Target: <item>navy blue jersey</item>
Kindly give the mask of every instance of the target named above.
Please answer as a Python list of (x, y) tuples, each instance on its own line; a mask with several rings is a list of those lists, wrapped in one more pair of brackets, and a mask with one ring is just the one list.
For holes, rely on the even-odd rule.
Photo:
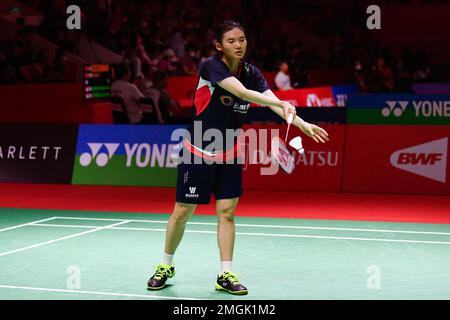
[[(199, 79), (194, 98), (193, 114), (193, 120), (189, 127), (189, 131), (193, 140), (193, 125), (194, 121), (202, 121), (202, 137), (204, 131), (208, 129), (213, 128), (220, 130), (225, 138), (226, 129), (231, 129), (235, 130), (241, 128), (245, 121), (246, 115), (250, 107), (250, 103), (240, 99), (218, 85), (217, 82), (233, 76), (227, 66), (218, 56), (214, 56), (205, 60), (199, 72)], [(264, 92), (270, 89), (264, 77), (259, 69), (255, 66), (246, 62), (241, 61), (238, 74), (236, 78), (248, 89), (260, 92)], [(202, 142), (202, 146), (196, 144), (196, 146), (202, 149), (211, 142)], [(227, 144), (229, 148), (229, 140)], [(198, 141), (191, 141), (195, 143)]]

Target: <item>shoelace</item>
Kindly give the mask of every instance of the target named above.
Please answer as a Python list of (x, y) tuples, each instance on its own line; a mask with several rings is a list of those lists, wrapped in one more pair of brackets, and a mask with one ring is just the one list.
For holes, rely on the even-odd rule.
[(161, 265), (156, 265), (158, 266), (154, 266), (157, 268), (155, 273), (154, 278), (158, 279), (159, 280), (163, 277), (168, 275), (170, 272), (170, 268), (167, 268)]
[(239, 281), (236, 274), (232, 272), (225, 272), (224, 274), (224, 278), (225, 280), (229, 280), (233, 283), (239, 283)]

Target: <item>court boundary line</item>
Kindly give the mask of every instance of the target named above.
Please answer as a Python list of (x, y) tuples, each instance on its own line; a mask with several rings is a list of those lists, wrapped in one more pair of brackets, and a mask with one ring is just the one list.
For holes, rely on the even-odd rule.
[[(39, 247), (50, 244), (69, 239), (85, 235), (91, 233), (103, 230), (119, 225), (124, 224), (130, 222), (127, 220), (121, 220), (123, 221), (117, 223), (105, 226), (100, 227), (82, 232), (54, 239), (28, 246), (17, 249), (11, 250), (6, 252), (0, 253), (0, 257), (1, 257), (15, 253)], [(35, 225), (36, 224), (32, 224), (31, 226)]]
[[(421, 240), (395, 239), (372, 238), (352, 237), (327, 236), (309, 235), (278, 234), (256, 233), (240, 232), (236, 232), (236, 235), (264, 236), (272, 237), (303, 238), (325, 239), (342, 240), (368, 241), (387, 242), (411, 243), (432, 244), (443, 244), (450, 245), (450, 242), (441, 241)], [(114, 230), (120, 230), (143, 231), (150, 231), (165, 232), (167, 229), (142, 228), (120, 227), (111, 227), (107, 229)], [(96, 228), (93, 226), (67, 225), (44, 225), (36, 224), (31, 226), (46, 227), (56, 227), (79, 228)], [(194, 233), (213, 234), (217, 234), (217, 231), (201, 230), (185, 230), (186, 233)]]
[(117, 293), (94, 291), (77, 290), (65, 289), (43, 288), (36, 287), (16, 286), (4, 285), (0, 285), (0, 289), (15, 289), (35, 291), (42, 291), (64, 293), (89, 294), (96, 295), (117, 296), (130, 297), (134, 297), (150, 299), (158, 299), (181, 300), (207, 300), (209, 299), (197, 298), (178, 297), (164, 296), (146, 295), (123, 293)]
[[(270, 225), (246, 224), (236, 224), (237, 227), (250, 227), (269, 228), (292, 229), (319, 230), (344, 231), (366, 232), (395, 233), (425, 234), (436, 235), (449, 235), (450, 237), (450, 232), (437, 232), (421, 231), (407, 230), (385, 229), (376, 229), (354, 228), (323, 227), (303, 226)], [(97, 221), (121, 221), (121, 219), (92, 218), (74, 217), (64, 217), (56, 216), (55, 219), (76, 220)], [(128, 221), (132, 222), (153, 223), (166, 223), (169, 221), (157, 220), (145, 220), (129, 219)], [(217, 226), (217, 223), (199, 222), (190, 222), (190, 221), (186, 223), (189, 225), (206, 225)]]
[(30, 222), (12, 226), (1, 229), (0, 228), (0, 232), (3, 232), (16, 229), (19, 228), (31, 225), (42, 222), (49, 221), (56, 219), (58, 218), (55, 216), (53, 217), (52, 217), (44, 219), (33, 221)]

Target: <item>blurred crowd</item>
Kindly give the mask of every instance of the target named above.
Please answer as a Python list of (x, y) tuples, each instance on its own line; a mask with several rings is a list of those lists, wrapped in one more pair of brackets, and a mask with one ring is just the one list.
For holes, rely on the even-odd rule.
[(6, 85), (20, 83), (62, 82), (67, 81), (65, 72), (66, 68), (64, 51), (60, 49), (56, 50), (55, 56), (52, 58), (47, 56), (44, 50), (33, 44), (30, 38), (34, 32), (25, 29), (19, 31), (14, 39), (0, 39), (0, 84)]
[[(433, 53), (421, 48), (405, 48), (400, 56), (393, 56), (390, 49), (377, 42), (373, 35), (365, 26), (366, 16), (364, 2), (351, 0), (330, 2), (307, 0), (286, 0), (281, 4), (275, 1), (237, 0), (218, 1), (198, 0), (133, 0), (81, 0), (77, 1), (53, 0), (21, 0), (26, 4), (43, 13), (45, 18), (39, 30), (41, 34), (58, 44), (62, 51), (73, 52), (79, 33), (68, 31), (65, 24), (67, 4), (78, 4), (83, 9), (82, 32), (101, 44), (122, 55), (124, 60), (132, 66), (132, 79), (143, 78), (143, 69), (153, 72), (162, 71), (170, 76), (181, 75), (195, 75), (206, 58), (215, 54), (214, 37), (214, 27), (222, 19), (233, 19), (239, 21), (245, 26), (249, 42), (247, 60), (265, 71), (278, 71), (283, 61), (289, 66), (285, 72), (289, 77), (292, 88), (308, 86), (308, 71), (325, 68), (353, 70), (350, 82), (357, 83), (362, 91), (408, 91), (410, 82), (448, 80), (442, 70), (432, 65)], [(37, 51), (23, 59), (16, 58), (14, 66), (19, 80), (23, 80), (19, 64), (25, 61), (43, 69), (57, 64), (48, 62)], [(299, 30), (317, 37), (327, 44), (326, 53), (313, 51), (300, 39)], [(11, 56), (11, 44), (2, 44), (0, 48), (1, 75), (6, 73), (2, 56)], [(32, 80), (49, 80), (44, 76), (33, 75)], [(9, 66), (6, 78), (11, 77), (12, 70)]]

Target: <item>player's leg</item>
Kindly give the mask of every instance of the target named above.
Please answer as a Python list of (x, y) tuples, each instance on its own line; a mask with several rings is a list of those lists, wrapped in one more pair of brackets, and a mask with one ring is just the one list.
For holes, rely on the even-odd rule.
[(243, 295), (248, 293), (247, 288), (240, 283), (236, 275), (232, 270), (233, 255), (235, 240), (235, 213), (239, 198), (242, 194), (242, 165), (236, 164), (227, 164), (218, 166), (216, 177), (216, 185), (215, 189), (216, 203), (216, 212), (218, 216), (218, 226), (217, 239), (220, 253), (221, 263), (221, 270), (215, 285), (216, 290), (222, 290), (230, 293)]
[[(168, 222), (166, 229), (165, 254), (173, 256), (183, 236), (185, 230), (186, 224), (196, 209), (196, 205), (192, 204), (176, 202), (173, 212)], [(168, 262), (173, 263), (170, 261), (165, 261)]]
[[(231, 262), (233, 258), (234, 245), (235, 239), (235, 223), (234, 216), (239, 197), (232, 199), (221, 199), (216, 201), (216, 212), (218, 216), (217, 237), (218, 245), (220, 253), (220, 257), (222, 262), (227, 261)], [(226, 270), (222, 270), (227, 266), (222, 266), (221, 271), (232, 271), (231, 266)]]
[(156, 270), (152, 277), (149, 280), (147, 284), (149, 290), (158, 290), (164, 288), (167, 280), (175, 275), (175, 267), (173, 263), (174, 254), (183, 237), (186, 225), (189, 219), (195, 211), (196, 205), (192, 204), (176, 202), (174, 208), (173, 212), (168, 222), (166, 229), (166, 234), (165, 247), (161, 263), (156, 266)]

